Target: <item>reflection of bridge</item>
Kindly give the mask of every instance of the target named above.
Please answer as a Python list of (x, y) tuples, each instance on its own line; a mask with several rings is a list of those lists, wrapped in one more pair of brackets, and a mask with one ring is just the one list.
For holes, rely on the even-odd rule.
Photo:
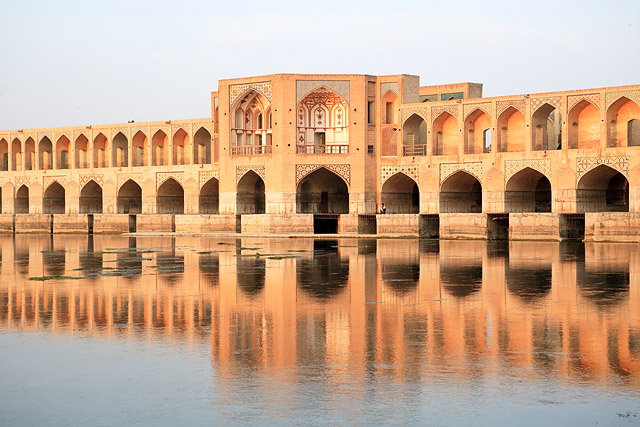
[[(57, 128), (0, 131), (0, 228), (6, 232), (46, 232), (209, 231), (279, 233), (310, 233), (334, 229), (343, 234), (369, 233), (402, 234), (449, 238), (561, 239), (575, 236), (595, 240), (639, 240), (639, 226), (638, 171), (640, 138), (640, 85), (489, 98), (482, 98), (481, 85), (471, 83), (420, 87), (417, 76), (319, 75), (279, 75), (219, 81), (219, 91), (212, 94), (212, 117), (202, 119)], [(337, 215), (330, 225), (313, 220), (317, 214)], [(384, 202), (387, 216), (371, 217)]]
[[(19, 237), (1, 239), (0, 328), (4, 330), (49, 330), (105, 336), (163, 336), (185, 342), (210, 340), (215, 359), (225, 367), (239, 362), (259, 366), (296, 366), (298, 361), (316, 357), (331, 362), (349, 361), (363, 370), (366, 360), (422, 371), (413, 364), (428, 359), (443, 367), (456, 366), (463, 357), (477, 375), (491, 375), (491, 364), (472, 362), (478, 357), (501, 364), (526, 367), (543, 376), (553, 374), (597, 381), (607, 375), (640, 378), (640, 314), (638, 248), (624, 245), (587, 246), (561, 243), (494, 243), (443, 241), (438, 244), (403, 240), (364, 241), (339, 240), (315, 243), (311, 240), (288, 241), (285, 249), (280, 243), (247, 239), (222, 246), (209, 239), (95, 237), (54, 238), (52, 247), (49, 237)], [(29, 276), (87, 274), (106, 267), (128, 269), (133, 257), (128, 249), (141, 253), (140, 270), (128, 275), (100, 276), (90, 280), (55, 282), (26, 281)], [(301, 258), (235, 256), (254, 253), (293, 253)], [(317, 280), (328, 280), (332, 284), (326, 289), (318, 287)], [(539, 280), (533, 285), (530, 273)]]

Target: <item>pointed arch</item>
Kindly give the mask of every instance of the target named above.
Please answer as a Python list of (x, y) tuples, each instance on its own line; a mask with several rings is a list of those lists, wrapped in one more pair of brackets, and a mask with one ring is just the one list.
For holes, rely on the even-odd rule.
[(200, 127), (194, 134), (193, 154), (194, 164), (211, 164), (211, 135), (209, 131), (204, 127)]
[(408, 156), (423, 155), (427, 155), (427, 124), (423, 117), (414, 112), (403, 124), (403, 155)]
[(267, 131), (264, 118), (267, 111), (270, 107), (270, 102), (264, 95), (252, 88), (248, 88), (241, 96), (236, 99), (231, 109), (233, 121), (231, 129), (231, 135), (232, 155), (241, 155), (266, 154), (268, 150), (261, 148), (232, 148), (237, 147), (255, 146), (260, 147), (270, 144), (270, 131)]
[(37, 161), (35, 145), (35, 141), (30, 135), (25, 142), (25, 150), (24, 154), (25, 158), (25, 170), (35, 170), (37, 167)]
[(513, 175), (507, 183), (505, 193), (505, 212), (511, 213), (534, 212), (551, 212), (552, 191), (550, 182), (548, 178), (540, 172), (528, 167), (526, 167)]
[(248, 170), (238, 182), (237, 186), (236, 201), (236, 214), (264, 214), (266, 210), (265, 201), (265, 184), (263, 179), (256, 173), (252, 170)]
[(138, 214), (142, 212), (142, 189), (133, 179), (129, 179), (119, 188), (117, 196), (117, 212), (127, 214)]
[(640, 145), (640, 132), (634, 132), (636, 124), (630, 122), (640, 120), (640, 106), (632, 99), (622, 96), (609, 106), (606, 113), (607, 127), (607, 135), (608, 147), (612, 147), (635, 146)]
[(23, 157), (22, 142), (18, 138), (14, 138), (11, 145), (12, 149), (12, 167), (11, 165), (13, 171), (21, 171), (23, 168)]
[(525, 118), (522, 112), (513, 106), (509, 106), (499, 115), (497, 122), (497, 137), (498, 151), (503, 152), (524, 152), (527, 136)]
[(68, 169), (70, 166), (69, 158), (70, 152), (70, 141), (68, 137), (63, 134), (58, 139), (56, 143), (55, 165), (57, 169)]
[(388, 90), (382, 97), (381, 101), (383, 108), (382, 115), (382, 122), (385, 124), (395, 124), (398, 122), (397, 107), (398, 97), (392, 90)]
[(65, 190), (63, 186), (55, 180), (47, 188), (44, 193), (43, 202), (43, 206), (42, 211), (46, 214), (65, 214)]
[(491, 145), (491, 141), (485, 141), (487, 135), (487, 131), (491, 131), (492, 125), (490, 116), (481, 108), (477, 108), (467, 116), (464, 122), (464, 154), (477, 154), (485, 152), (488, 152)]
[(108, 149), (108, 142), (107, 138), (104, 134), (100, 132), (94, 139), (93, 144), (93, 168), (103, 168), (108, 167), (108, 157), (107, 153)]
[(112, 150), (111, 163), (113, 167), (129, 167), (129, 142), (126, 136), (122, 132), (118, 132), (115, 136), (112, 141)]
[(204, 184), (201, 189), (199, 195), (199, 214), (219, 214), (219, 182), (217, 178), (212, 178)]
[(458, 154), (459, 134), (458, 123), (458, 119), (450, 113), (444, 110), (433, 122), (432, 138), (432, 155), (453, 155)]
[(153, 134), (152, 139), (152, 145), (151, 149), (152, 159), (152, 166), (165, 166), (169, 165), (169, 140), (167, 134), (163, 130), (159, 129)]
[(559, 109), (548, 103), (544, 103), (532, 114), (531, 133), (531, 147), (532, 151), (554, 150), (561, 147), (561, 123)]
[(298, 117), (297, 122), (297, 152), (311, 154), (317, 153), (344, 154), (348, 153), (349, 141), (349, 109), (347, 101), (338, 93), (322, 85), (306, 94), (297, 104)]
[(341, 176), (323, 167), (321, 167), (306, 176), (301, 180), (297, 186), (296, 195), (296, 213), (321, 213), (344, 214), (349, 213), (349, 192), (347, 184)]
[(614, 169), (609, 166), (601, 164), (582, 176), (578, 182), (576, 193), (576, 210), (579, 212), (629, 212), (629, 183), (625, 175)]
[(600, 145), (600, 115), (597, 106), (585, 99), (583, 99), (570, 109), (568, 116), (568, 141), (570, 149), (597, 149)]
[(103, 213), (103, 208), (102, 187), (95, 181), (92, 179), (85, 184), (80, 193), (79, 204), (79, 212), (83, 214)]
[(48, 136), (44, 136), (40, 141), (38, 145), (38, 166), (39, 170), (51, 170), (53, 167), (53, 145), (51, 141)]
[(89, 141), (87, 137), (82, 133), (76, 138), (74, 145), (75, 164), (75, 168), (89, 168), (89, 161), (88, 157), (89, 149)]
[(454, 173), (444, 180), (440, 187), (439, 202), (440, 206), (439, 213), (478, 213), (482, 212), (482, 187), (480, 181), (474, 176), (465, 171), (460, 170)]
[(21, 185), (18, 189), (15, 194), (14, 205), (14, 212), (17, 214), (29, 214), (29, 188), (25, 185)]
[(158, 188), (156, 198), (156, 212), (159, 214), (184, 214), (184, 189), (175, 179), (169, 178)]
[(149, 166), (148, 151), (147, 147), (148, 137), (142, 130), (138, 130), (135, 134), (132, 139), (132, 166)]
[(8, 141), (4, 138), (0, 138), (0, 170), (4, 171), (8, 171), (10, 167), (9, 150), (9, 146)]
[(387, 214), (415, 214), (419, 213), (420, 207), (420, 194), (418, 185), (416, 181), (402, 172), (398, 172), (384, 182), (381, 191), (381, 201), (385, 206)]
[(189, 135), (184, 129), (180, 128), (173, 134), (172, 155), (173, 159), (172, 164), (177, 165), (185, 165), (190, 164), (189, 148)]

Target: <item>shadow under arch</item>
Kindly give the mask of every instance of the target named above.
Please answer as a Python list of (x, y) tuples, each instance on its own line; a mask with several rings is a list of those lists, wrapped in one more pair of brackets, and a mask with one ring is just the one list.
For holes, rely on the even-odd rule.
[(440, 213), (482, 213), (482, 187), (478, 179), (472, 175), (464, 171), (457, 171), (446, 179), (441, 185), (439, 198), (440, 204)]
[(343, 214), (349, 213), (349, 194), (347, 185), (341, 177), (325, 168), (321, 168), (306, 176), (297, 186), (296, 197), (296, 213), (320, 213)]
[(552, 197), (551, 186), (549, 179), (541, 173), (531, 168), (527, 167), (513, 175), (507, 183), (505, 194), (505, 211), (511, 213), (540, 212), (551, 212), (551, 201)]
[(258, 174), (251, 170), (246, 173), (240, 180), (237, 185), (236, 204), (236, 214), (264, 214), (266, 210), (265, 201), (265, 184), (263, 179)]
[(158, 189), (156, 199), (156, 210), (158, 214), (184, 214), (184, 189), (177, 181), (172, 178), (168, 178)]
[(117, 200), (117, 213), (134, 214), (138, 214), (142, 212), (142, 189), (134, 180), (127, 180), (120, 188), (118, 191)]
[(418, 184), (411, 178), (402, 172), (398, 172), (384, 182), (381, 191), (381, 201), (385, 206), (387, 214), (414, 214), (419, 213), (420, 205), (420, 194)]
[(606, 165), (599, 165), (580, 178), (576, 192), (576, 206), (578, 212), (629, 212), (629, 183), (626, 177), (618, 171)]

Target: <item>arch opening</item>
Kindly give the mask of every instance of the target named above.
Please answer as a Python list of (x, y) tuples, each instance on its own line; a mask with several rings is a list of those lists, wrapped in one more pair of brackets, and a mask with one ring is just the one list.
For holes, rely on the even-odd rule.
[(388, 179), (383, 185), (381, 192), (381, 203), (385, 204), (386, 213), (391, 214), (414, 214), (419, 213), (420, 203), (420, 197), (418, 185), (413, 179), (402, 173), (397, 173)]
[(108, 167), (107, 157), (108, 142), (106, 136), (101, 133), (94, 139), (93, 148), (93, 167), (97, 168), (101, 168)]
[(142, 189), (134, 180), (129, 180), (119, 188), (117, 199), (117, 212), (127, 214), (138, 214), (142, 212)]
[(348, 188), (344, 180), (334, 173), (324, 168), (320, 168), (307, 176), (298, 184), (296, 195), (296, 213), (318, 213), (345, 214), (349, 212), (349, 197)]
[(12, 171), (21, 171), (23, 168), (23, 164), (22, 145), (21, 141), (16, 137), (12, 142), (12, 154), (13, 152), (12, 161)]
[(532, 117), (532, 121), (531, 125), (532, 131), (532, 136), (531, 147), (532, 151), (539, 151), (560, 149), (562, 141), (561, 126), (561, 116), (559, 110), (546, 102), (545, 104), (536, 110)]
[(112, 165), (116, 167), (129, 167), (129, 144), (128, 140), (125, 135), (119, 132), (113, 139), (112, 144)]
[(26, 185), (22, 185), (17, 191), (14, 201), (14, 212), (17, 214), (29, 214), (29, 189)]
[(236, 214), (265, 214), (265, 185), (263, 179), (253, 171), (249, 171), (241, 178), (237, 185), (236, 206)]
[[(491, 142), (490, 138), (491, 124), (491, 119), (484, 111), (477, 109), (467, 117), (464, 123), (464, 154), (476, 154), (489, 152)], [(489, 137), (487, 142), (488, 135)]]
[(213, 178), (206, 183), (205, 183), (200, 191), (199, 198), (199, 213), (204, 214), (219, 214), (219, 180)]
[(179, 183), (172, 178), (168, 178), (158, 189), (156, 199), (156, 212), (159, 214), (184, 214), (184, 189)]
[(211, 164), (211, 134), (204, 128), (200, 128), (194, 135), (193, 154), (194, 164)]
[(165, 166), (169, 164), (169, 140), (167, 135), (162, 130), (158, 130), (152, 137), (152, 166)]
[(81, 190), (79, 201), (79, 212), (82, 214), (101, 213), (103, 212), (102, 193), (102, 187), (92, 180), (91, 179)]
[(625, 97), (621, 97), (610, 106), (606, 113), (607, 119), (607, 143), (608, 147), (613, 147), (636, 146), (640, 145), (640, 130), (637, 123), (640, 118), (640, 107), (633, 101)]
[(134, 136), (132, 140), (132, 148), (133, 166), (149, 166), (148, 160), (147, 145), (148, 138), (142, 131), (138, 131)]
[(507, 184), (505, 194), (505, 211), (511, 213), (540, 212), (551, 212), (551, 199), (552, 201), (551, 185), (549, 179), (541, 173), (531, 168), (525, 168), (514, 175), (510, 178)]
[(41, 139), (41, 140), (38, 146), (38, 158), (39, 170), (51, 170), (53, 167), (53, 158), (52, 160), (53, 146), (51, 140), (46, 136)]
[(604, 165), (600, 165), (587, 173), (580, 179), (576, 193), (576, 206), (578, 212), (629, 212), (629, 184), (627, 179), (623, 174), (608, 166)]
[(592, 149), (600, 147), (600, 120), (598, 108), (588, 101), (582, 100), (572, 108), (568, 115), (568, 133), (569, 149)]
[(88, 168), (88, 147), (89, 143), (88, 139), (85, 135), (81, 134), (76, 138), (75, 145), (75, 168)]
[(189, 164), (189, 152), (188, 148), (189, 144), (189, 137), (187, 133), (183, 129), (179, 129), (173, 136), (173, 164), (178, 165), (185, 165)]
[(37, 165), (36, 164), (36, 158), (35, 141), (30, 136), (25, 142), (25, 170), (35, 170)]
[(297, 120), (297, 152), (311, 154), (344, 154), (348, 153), (349, 141), (349, 106), (345, 99), (337, 93), (325, 87), (320, 87), (310, 92), (301, 99), (297, 106), (298, 115)]
[(497, 123), (497, 138), (498, 150), (501, 152), (525, 152), (526, 131), (525, 117), (519, 110), (513, 107), (508, 107), (499, 117)]
[(458, 171), (446, 179), (441, 186), (439, 199), (440, 203), (440, 213), (478, 213), (482, 212), (482, 188), (480, 183), (477, 178), (463, 171)]
[(48, 214), (65, 214), (65, 189), (57, 182), (53, 182), (46, 190), (44, 194), (43, 203), (43, 213)]
[(8, 171), (10, 162), (9, 155), (9, 145), (6, 139), (2, 138), (1, 140), (0, 138), (0, 170), (4, 171)]
[(427, 128), (425, 120), (420, 115), (414, 114), (406, 120), (403, 125), (403, 155), (406, 156), (427, 155)]
[(458, 127), (458, 120), (452, 115), (447, 112), (443, 112), (433, 123), (433, 138), (432, 155), (453, 155), (458, 154), (458, 136), (459, 132)]

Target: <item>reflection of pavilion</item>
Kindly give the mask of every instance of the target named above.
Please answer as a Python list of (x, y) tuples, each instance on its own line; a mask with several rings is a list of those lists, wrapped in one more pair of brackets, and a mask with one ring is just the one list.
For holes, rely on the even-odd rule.
[[(304, 240), (286, 241), (244, 239), (221, 246), (211, 239), (97, 237), (93, 238), (1, 238), (0, 327), (4, 330), (47, 330), (109, 337), (160, 336), (179, 342), (211, 340), (213, 358), (223, 371), (234, 366), (267, 368), (271, 366), (290, 367), (312, 363), (332, 371), (332, 376), (343, 375), (335, 367), (347, 364), (358, 371), (387, 365), (395, 375), (426, 376), (425, 366), (447, 368), (466, 376), (490, 376), (499, 367), (508, 368), (528, 367), (533, 375), (559, 375), (597, 381), (609, 376), (640, 378), (638, 248), (634, 246), (512, 242), (506, 247), (489, 247), (485, 242), (441, 241), (437, 246), (409, 240), (352, 241), (343, 239), (324, 241)], [(43, 282), (26, 281), (28, 277), (56, 274), (73, 275), (104, 269), (114, 274), (81, 281)], [(300, 258), (252, 256), (256, 251), (265, 254), (293, 253)], [(143, 274), (117, 275), (117, 266), (139, 270)]]

